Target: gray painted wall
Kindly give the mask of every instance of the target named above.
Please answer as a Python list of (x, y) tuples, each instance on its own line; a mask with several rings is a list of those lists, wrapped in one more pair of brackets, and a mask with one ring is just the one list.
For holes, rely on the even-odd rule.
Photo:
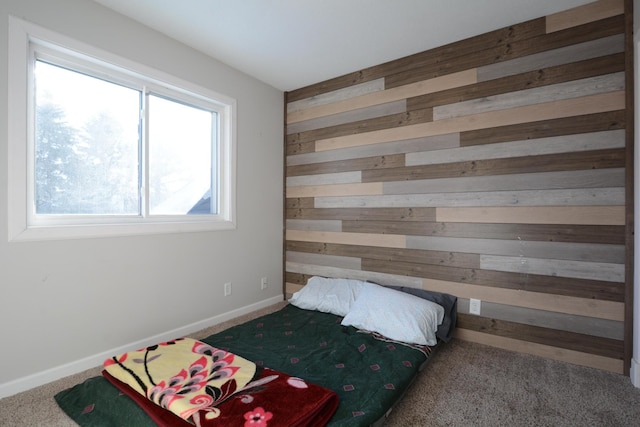
[[(196, 324), (282, 299), (282, 249), (283, 93), (217, 61), (88, 0), (3, 0), (0, 4), (0, 82), (0, 339), (0, 396), (54, 377), (58, 373), (66, 373), (103, 353)], [(237, 99), (237, 229), (231, 231), (20, 243), (7, 243), (7, 107), (7, 28), (9, 14)], [(233, 294), (223, 297), (223, 283), (233, 282)], [(260, 291), (260, 279), (268, 277), (269, 287)]]

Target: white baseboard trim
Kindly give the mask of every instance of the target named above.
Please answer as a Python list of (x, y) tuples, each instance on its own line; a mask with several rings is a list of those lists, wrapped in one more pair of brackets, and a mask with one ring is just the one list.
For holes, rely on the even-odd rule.
[(630, 374), (631, 381), (633, 385), (637, 388), (640, 388), (640, 361), (636, 360), (637, 359), (632, 359), (631, 361)]
[(11, 396), (22, 392), (95, 367), (101, 366), (105, 359), (112, 356), (178, 337), (184, 336), (258, 310), (278, 303), (284, 300), (284, 296), (280, 295), (200, 321), (138, 341), (72, 362), (1, 384), (0, 385), (0, 398)]

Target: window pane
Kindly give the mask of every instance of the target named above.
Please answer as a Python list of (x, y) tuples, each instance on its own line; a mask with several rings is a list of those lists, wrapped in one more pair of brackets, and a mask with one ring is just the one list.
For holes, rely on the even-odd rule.
[(140, 214), (138, 165), (140, 92), (37, 60), (35, 73), (36, 101), (35, 124), (35, 209), (37, 214)]
[(157, 96), (149, 95), (149, 210), (152, 215), (217, 214), (215, 187), (212, 183), (212, 178), (216, 173), (213, 159), (215, 138), (213, 127), (215, 123), (215, 113)]

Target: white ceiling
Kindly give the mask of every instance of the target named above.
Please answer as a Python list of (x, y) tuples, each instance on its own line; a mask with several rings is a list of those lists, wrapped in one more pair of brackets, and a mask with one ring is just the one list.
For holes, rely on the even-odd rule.
[(496, 29), (592, 2), (594, 0), (93, 0), (186, 44), (283, 91), (291, 90)]

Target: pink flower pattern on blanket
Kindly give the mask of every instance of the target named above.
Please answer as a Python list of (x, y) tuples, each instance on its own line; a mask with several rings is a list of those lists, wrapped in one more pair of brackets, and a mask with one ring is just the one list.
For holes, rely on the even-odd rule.
[[(116, 378), (126, 383), (153, 402), (186, 420), (192, 417), (199, 419), (202, 411), (206, 419), (216, 418), (221, 413), (216, 406), (250, 383), (253, 379), (256, 372), (255, 364), (232, 353), (212, 347), (205, 343), (189, 339), (179, 339), (166, 342), (108, 359), (104, 363), (105, 369)], [(176, 366), (186, 366), (175, 373)]]
[(268, 427), (268, 423), (304, 427), (324, 425), (331, 418), (339, 403), (338, 395), (334, 392), (306, 381), (269, 368), (257, 367), (254, 363), (232, 353), (189, 338), (181, 338), (110, 358), (105, 361), (105, 377), (145, 410), (157, 425), (165, 427), (185, 426), (206, 427), (230, 426)]
[(273, 416), (272, 412), (265, 411), (262, 407), (258, 407), (253, 410), (246, 413), (244, 415), (245, 420), (244, 427), (267, 427), (269, 421)]

